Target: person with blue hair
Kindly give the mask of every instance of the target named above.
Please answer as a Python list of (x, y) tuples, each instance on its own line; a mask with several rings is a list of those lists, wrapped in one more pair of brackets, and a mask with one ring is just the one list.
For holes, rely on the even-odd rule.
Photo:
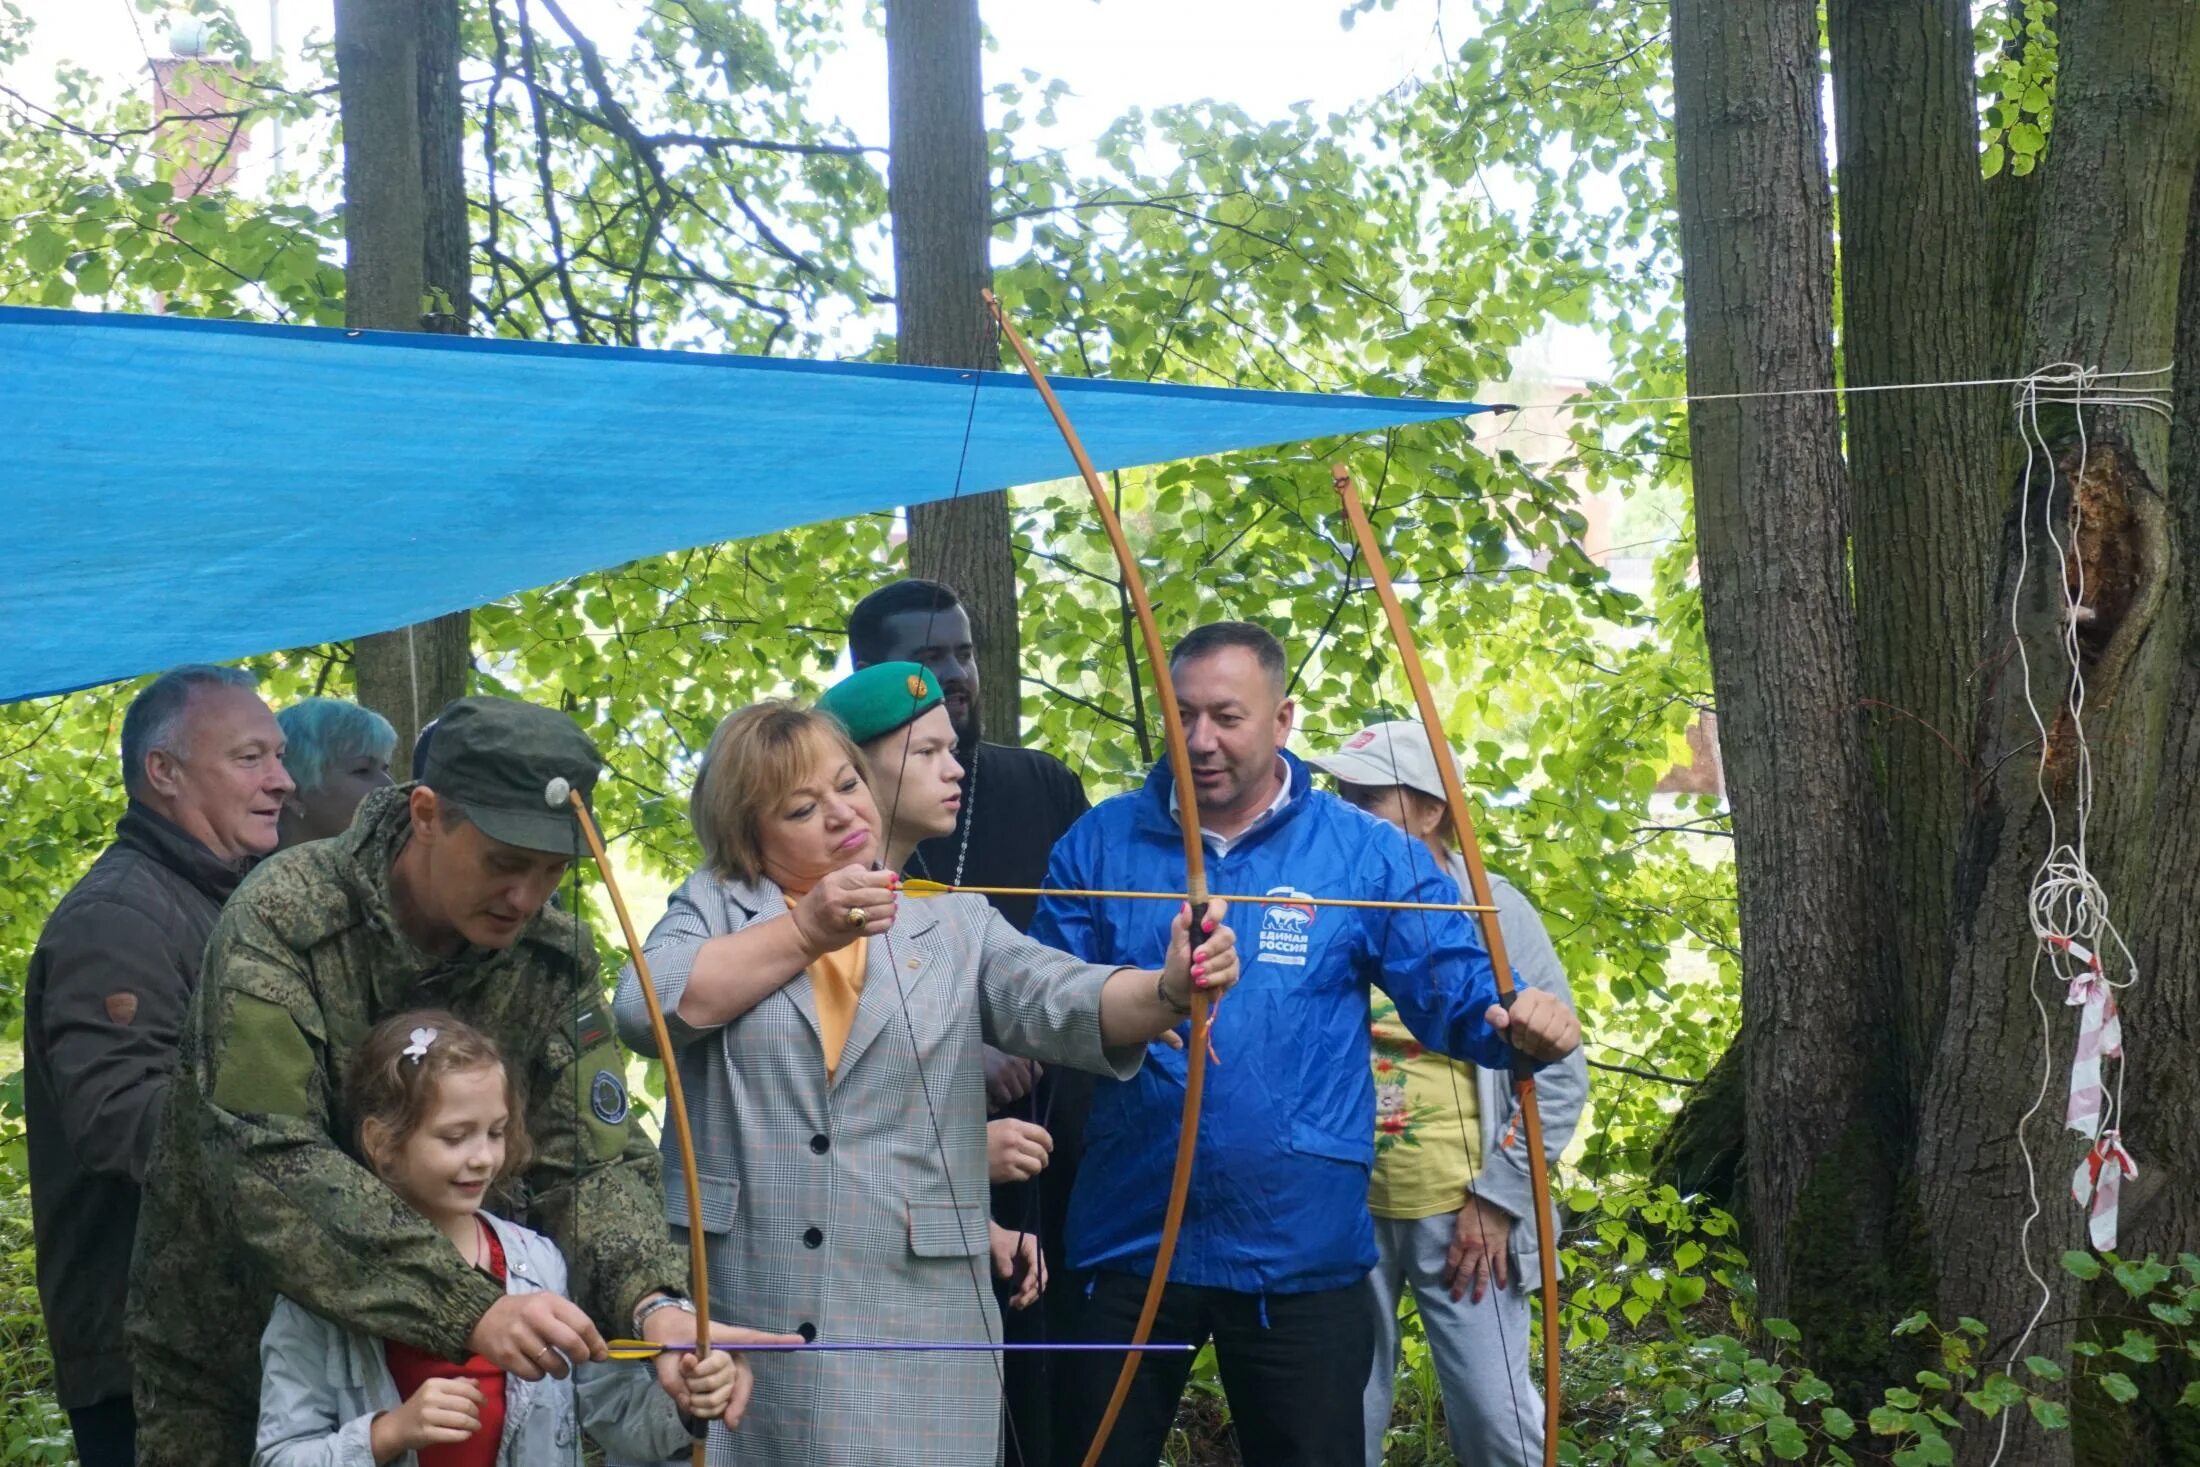
[(392, 784), (391, 763), (397, 739), (392, 725), (379, 714), (354, 702), (317, 696), (293, 704), (276, 715), (286, 741), (284, 763), (297, 787), (283, 802), (280, 820), (281, 849), (337, 835), (348, 829), (361, 802), (375, 790)]

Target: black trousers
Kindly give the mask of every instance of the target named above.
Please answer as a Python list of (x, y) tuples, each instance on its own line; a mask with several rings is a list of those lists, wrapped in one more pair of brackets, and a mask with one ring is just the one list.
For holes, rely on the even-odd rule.
[(119, 1397), (68, 1411), (81, 1467), (134, 1467), (136, 1423), (132, 1400), (128, 1397)]
[[(1094, 1076), (1084, 1072), (1050, 1067), (1042, 1073), (1033, 1095), (1007, 1113), (1045, 1126), (1054, 1145), (1048, 1167), (1035, 1179), (992, 1187), (992, 1216), (1003, 1228), (1038, 1233), (1050, 1283), (1039, 1302), (1025, 1311), (1007, 1309), (1008, 1289), (996, 1287), (1003, 1311), (1004, 1335), (1009, 1341), (1045, 1344), (1072, 1339), (1078, 1302), (1066, 1264), (1066, 1219), (1094, 1089)], [(1052, 1459), (1059, 1383), (1053, 1355), (1032, 1350), (1004, 1355), (1005, 1418), (1004, 1467), (1046, 1467)]]
[[(1055, 1355), (1033, 1351), (1003, 1355), (1006, 1419), (1003, 1444), (1004, 1467), (1046, 1467), (1053, 1460), (1056, 1423), (1055, 1398), (1061, 1386)], [(1050, 1288), (1028, 1309), (1012, 1310), (1001, 1296), (1003, 1335), (1007, 1341), (1051, 1344), (1075, 1339), (1077, 1300), (1071, 1280), (1050, 1268)], [(997, 1298), (1007, 1292), (996, 1283)]]
[[(1365, 1452), (1361, 1402), (1373, 1356), (1373, 1319), (1364, 1280), (1342, 1288), (1308, 1293), (1260, 1295), (1186, 1285), (1166, 1288), (1151, 1336), (1155, 1341), (1213, 1345), (1244, 1467), (1333, 1467), (1360, 1462)], [(1159, 1459), (1192, 1367), (1192, 1353), (1146, 1354), (1101, 1460), (1103, 1467), (1148, 1467)], [(1054, 1426), (1055, 1467), (1079, 1467), (1122, 1366), (1118, 1354), (1081, 1352), (1054, 1358), (1059, 1408)], [(1084, 1299), (1076, 1318), (1078, 1337), (1092, 1342), (1129, 1340), (1143, 1299), (1144, 1278), (1103, 1272), (1072, 1282)]]

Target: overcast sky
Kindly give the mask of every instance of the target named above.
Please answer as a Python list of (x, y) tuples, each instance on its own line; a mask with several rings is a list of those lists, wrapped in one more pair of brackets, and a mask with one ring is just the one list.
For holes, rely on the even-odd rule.
[[(1131, 105), (1156, 106), (1218, 94), (1257, 115), (1277, 115), (1295, 101), (1310, 100), (1325, 110), (1341, 109), (1433, 67), (1439, 57), (1437, 0), (1403, 0), (1396, 10), (1363, 16), (1349, 34), (1340, 25), (1341, 0), (994, 0), (983, 12), (1000, 46), (986, 59), (988, 80), (1012, 78), (1026, 67), (1070, 81), (1079, 97), (1061, 109), (1064, 136), (1089, 137)], [(32, 59), (14, 73), (20, 83), (34, 83), (64, 57), (119, 80), (141, 72), (147, 52), (165, 54), (166, 44), (130, 0), (27, 0), (37, 28)], [(870, 141), (884, 141), (883, 54), (874, 38), (857, 35), (825, 101)], [(568, 14), (600, 40), (632, 30), (643, 7), (635, 0), (569, 0)], [(329, 34), (331, 0), (274, 0), (286, 51), (312, 34)], [(237, 15), (257, 44), (265, 45), (271, 17), (269, 0), (238, 0)]]
[[(1026, 146), (1044, 143), (1078, 153), (1123, 112), (1216, 96), (1258, 117), (1281, 116), (1294, 102), (1309, 101), (1322, 113), (1348, 108), (1415, 78), (1432, 75), (1469, 20), (1468, 7), (1453, 0), (1398, 0), (1394, 9), (1362, 14), (1349, 32), (1339, 22), (1344, 0), (983, 0), (983, 14), (998, 44), (985, 59), (987, 82), (1016, 79), (1026, 68), (1071, 85), (1052, 131), (1042, 135), (1027, 121)], [(168, 54), (168, 40), (131, 0), (20, 0), (37, 23), (31, 55), (8, 71), (7, 80), (35, 97), (50, 97), (53, 66), (65, 58), (121, 85), (143, 76), (147, 57)], [(866, 143), (886, 143), (883, 43), (858, 29), (809, 99), (812, 115), (838, 114)], [(289, 56), (308, 38), (328, 39), (332, 0), (235, 0), (237, 17), (263, 52), (274, 22)], [(1610, 369), (1600, 338), (1595, 332), (1558, 327), (1517, 354), (1525, 376), (1593, 377)], [(636, 29), (644, 0), (564, 0), (577, 25), (605, 43)], [(263, 127), (244, 163), (242, 185), (273, 164), (271, 140)]]

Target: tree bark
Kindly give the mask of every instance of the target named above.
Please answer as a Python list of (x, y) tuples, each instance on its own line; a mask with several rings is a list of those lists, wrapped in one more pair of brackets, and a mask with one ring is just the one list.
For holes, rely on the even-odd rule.
[[(1840, 422), (1830, 394), (1696, 404), (1690, 428), (1705, 616), (1735, 820), (1743, 951), (1743, 1051), (1749, 1101), (1745, 1124), (1753, 1259), (1765, 1312), (1793, 1317), (1816, 1349), (1829, 1346), (1813, 1314), (1856, 1290), (1851, 1271), (1878, 1268), (1886, 1250), (1853, 1200), (1880, 1172), (1862, 1036), (1878, 1014), (1865, 834), (1872, 821), (1860, 718), (1856, 636), (1848, 598)], [(1817, 13), (1812, 0), (1674, 0), (1672, 41), (1690, 393), (1830, 389), (1833, 377), (1831, 209), (1823, 153)], [(1814, 1208), (1839, 1224), (1818, 1226)]]
[[(2200, 177), (2196, 177), (2184, 241), (2170, 435), (2169, 520), (2177, 559), (2160, 625), (2178, 643), (2148, 868), (2142, 874), (2131, 939), (2142, 984), (2124, 997), (2127, 1068), (2123, 1124), (2143, 1170), (2123, 1187), (2119, 1251), (2168, 1259), (2200, 1248), (2200, 1141), (2200, 1077), (2191, 1060), (2200, 1050), (2200, 984), (2182, 976), (2200, 972), (2200, 905), (2192, 902), (2192, 873), (2200, 870), (2200, 557), (2191, 552), (2200, 541)], [(2096, 1420), (2092, 1411), (2081, 1416), (2083, 1461), (2200, 1463), (2200, 1418), (2176, 1404), (2185, 1386), (2200, 1375), (2200, 1361), (2171, 1350), (2162, 1368), (2139, 1376), (2144, 1397), (2124, 1420)], [(2097, 1291), (2104, 1299), (2116, 1292), (2110, 1285)]]
[[(976, 0), (889, 0), (886, 11), (891, 149), (889, 182), (896, 284), (898, 360), (908, 363), (994, 370), (1000, 350), (979, 293), (990, 284), (990, 185), (981, 70), (982, 33)], [(980, 716), (989, 740), (1020, 743), (1020, 648), (1011, 516), (1005, 493), (957, 494), (952, 499), (909, 507), (911, 572), (945, 582), (959, 593), (979, 634)]]
[[(470, 298), (466, 204), (461, 158), (456, 0), (336, 0), (335, 33), (344, 160), (347, 325), (358, 329), (463, 331)], [(465, 692), (470, 668), (470, 612), (460, 611), (418, 625), (356, 639), (353, 671), (359, 701), (387, 717), (398, 732), (397, 762), (404, 765), (418, 729), (447, 702)]]
[(446, 334), (465, 335), (471, 315), (471, 249), (469, 205), (463, 165), (465, 113), (461, 84), (462, 49), (458, 0), (418, 0), (420, 21), (416, 71), (421, 159), (423, 284), (431, 300), (423, 321), (427, 329)]
[[(1846, 399), (1853, 566), (1862, 694), (1885, 821), (1884, 843), (1885, 921), (1903, 978), (1877, 995), (1898, 1020), (1890, 1084), (1912, 1094), (1941, 1019), (1952, 942), (1947, 922), (1957, 839), (1974, 779), (1964, 747), (1975, 722), (1977, 679), (1972, 675), (1984, 633), (2002, 496), (1997, 469), (2007, 422), (2005, 389), (1855, 393)], [(1848, 386), (1975, 379), (1998, 324), (1986, 311), (1991, 263), (1977, 141), (1973, 25), (1969, 0), (1832, 0), (1827, 9), (1837, 125), (1844, 369)]]
[[(2163, 868), (2160, 844), (2173, 831), (2156, 826), (2170, 693), (2182, 654), (2180, 629), (2163, 618), (2177, 574), (2167, 500), (2168, 424), (2154, 414), (2097, 406), (2042, 410), (2051, 455), (2011, 454), (2023, 492), (2012, 498), (1982, 663), (1986, 668), (1974, 766), (1986, 772), (1964, 830), (1955, 883), (1957, 945), (1944, 1024), (1921, 1097), (1919, 1186), (1938, 1315), (1982, 1318), (1995, 1341), (2017, 1340), (2041, 1296), (2015, 1260), (2025, 1248), (2059, 1281), (2053, 1262), (2065, 1248), (2084, 1246), (2083, 1217), (2064, 1189), (2086, 1143), (2061, 1126), (2074, 1020), (2031, 932), (2030, 898), (2041, 861), (2063, 844), (2083, 850), (2118, 925), (2136, 933), (2135, 899)], [(2112, 370), (2165, 364), (2171, 356), (2200, 122), (2200, 8), (2131, 0), (2065, 6), (2055, 121), (2044, 179), (2022, 346), (2027, 363), (2075, 362)], [(2070, 1460), (2071, 1436), (2044, 1432), (2018, 1413), (2003, 1460), (2048, 1464)], [(2063, 587), (2082, 573), (2085, 611), (2075, 630), (2085, 689), (2083, 724), (2071, 712)], [(2057, 1359), (2069, 1348), (2071, 1309), (2051, 1310), (2026, 1349)], [(1959, 1458), (1981, 1463), (1995, 1453), (1995, 1433), (1967, 1433)], [(2151, 1027), (2137, 991), (2128, 996), (2126, 1033)], [(2023, 1134), (2033, 1161), (2020, 1152), (2019, 1122), (2040, 1096), (2044, 1063), (2046, 1100)], [(2090, 840), (2076, 836), (2090, 753)], [(2045, 1209), (2026, 1235), (2034, 1166)], [(2026, 693), (2049, 730), (2043, 746)], [(2189, 908), (2190, 866), (2178, 883)], [(2059, 561), (2051, 532), (2070, 549)]]

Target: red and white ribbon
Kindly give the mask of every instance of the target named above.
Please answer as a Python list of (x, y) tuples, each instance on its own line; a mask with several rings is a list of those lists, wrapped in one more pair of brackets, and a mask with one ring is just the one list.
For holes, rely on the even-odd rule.
[(2121, 1180), (2137, 1175), (2137, 1167), (2122, 1145), (2119, 1132), (2112, 1129), (2103, 1133), (2079, 1164), (2072, 1177), (2071, 1194), (2074, 1202), (2089, 1210), (2089, 1238), (2096, 1251), (2112, 1251), (2117, 1243), (2118, 1207)]
[(2108, 982), (2099, 959), (2085, 947), (2067, 939), (2050, 940), (2085, 965), (2068, 979), (2065, 1005), (2081, 1008), (2080, 1024), (2072, 1060), (2066, 1122), (2068, 1128), (2090, 1139), (2100, 1136), (2107, 1117), (2107, 1096), (2103, 1076), (2103, 1060), (2122, 1058), (2121, 1027), (2112, 985)]

